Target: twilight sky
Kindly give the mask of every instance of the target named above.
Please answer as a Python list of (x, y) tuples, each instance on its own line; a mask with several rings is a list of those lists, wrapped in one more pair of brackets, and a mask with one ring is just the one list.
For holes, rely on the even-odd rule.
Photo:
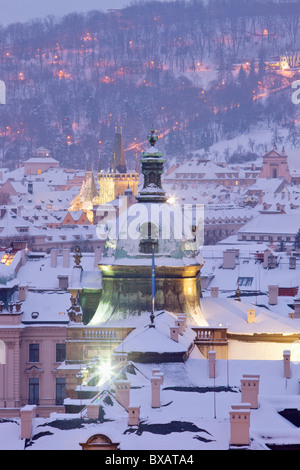
[(105, 11), (110, 8), (121, 8), (130, 4), (132, 0), (0, 0), (0, 24), (5, 25), (14, 22), (24, 22), (34, 18), (42, 18), (48, 15), (62, 16), (74, 11), (85, 12), (95, 9), (99, 9)]

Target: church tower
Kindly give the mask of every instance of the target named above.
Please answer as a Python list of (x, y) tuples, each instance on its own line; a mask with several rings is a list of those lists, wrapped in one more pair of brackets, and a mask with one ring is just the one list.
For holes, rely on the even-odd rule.
[(186, 313), (195, 325), (203, 322), (200, 305), (201, 289), (200, 271), (204, 262), (199, 250), (199, 245), (193, 230), (193, 219), (190, 212), (186, 212), (184, 207), (169, 202), (161, 182), (165, 159), (155, 145), (158, 138), (153, 128), (147, 138), (150, 145), (142, 154), (141, 162), (144, 181), (143, 187), (136, 196), (137, 202), (121, 212), (113, 223), (106, 224), (108, 229), (104, 252), (98, 265), (102, 273), (102, 286), (99, 304), (89, 323), (90, 326), (133, 319), (152, 309), (151, 278), (153, 257), (155, 253), (156, 290), (155, 310), (166, 310), (176, 313)]
[(109, 171), (99, 171), (97, 179), (99, 187), (99, 194), (95, 197), (93, 202), (94, 206), (103, 205), (112, 201), (118, 197), (124, 195), (126, 191), (129, 187), (132, 191), (134, 196), (136, 196), (139, 182), (139, 174), (135, 171), (128, 172), (123, 141), (122, 128), (119, 131), (116, 126), (115, 133), (114, 148)]
[(125, 158), (125, 154), (123, 141), (122, 132), (122, 128), (121, 126), (119, 133), (117, 130), (117, 126), (115, 129), (115, 137), (113, 154), (114, 156), (113, 162), (114, 168), (113, 166), (114, 173), (118, 172), (119, 173), (126, 174), (127, 172), (127, 167)]
[(155, 132), (153, 128), (147, 138), (150, 145), (148, 151), (144, 152), (141, 160), (142, 167), (141, 171), (144, 177), (144, 184), (142, 189), (139, 193), (137, 197), (138, 202), (155, 202), (162, 203), (167, 201), (167, 197), (165, 192), (162, 187), (161, 178), (165, 160), (162, 153), (154, 147), (158, 138), (155, 134)]

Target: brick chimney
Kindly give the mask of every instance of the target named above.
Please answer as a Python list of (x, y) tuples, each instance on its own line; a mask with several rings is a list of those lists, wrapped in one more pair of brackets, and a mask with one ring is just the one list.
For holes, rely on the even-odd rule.
[(170, 335), (171, 339), (175, 341), (176, 342), (180, 341), (179, 340), (178, 338), (179, 332), (179, 326), (173, 326), (175, 327), (170, 327)]
[(290, 358), (291, 352), (288, 350), (284, 350), (283, 353), (283, 358), (284, 376), (286, 378), (290, 378), (291, 374), (290, 373)]
[(138, 426), (140, 415), (140, 406), (129, 406), (128, 409), (128, 415), (129, 413), (128, 420), (128, 425), (131, 426)]
[(294, 318), (300, 318), (300, 298), (296, 298), (298, 299), (294, 299)]
[(26, 405), (20, 410), (21, 422), (21, 439), (31, 439), (32, 429), (32, 422), (36, 415), (36, 405)]
[(250, 428), (250, 404), (245, 403), (239, 407), (237, 406), (232, 406), (232, 410), (229, 412), (230, 416), (230, 445), (237, 446), (248, 446), (250, 442), (249, 430)]
[(175, 326), (178, 327), (179, 327), (179, 334), (182, 335), (183, 335), (184, 331), (184, 320), (179, 318), (175, 320)]
[(185, 313), (181, 313), (183, 314), (178, 315), (178, 320), (182, 320), (183, 322), (183, 333), (186, 329), (187, 325), (187, 314)]
[(130, 382), (126, 380), (116, 380), (115, 383), (115, 388), (116, 400), (123, 406), (127, 409), (129, 405), (130, 401)]
[(259, 380), (260, 376), (258, 375), (243, 375), (243, 377), (241, 380), (241, 399), (242, 403), (249, 403), (251, 404), (251, 408), (256, 409), (258, 408), (258, 404), (259, 384)]
[(214, 298), (218, 298), (219, 294), (219, 287), (211, 287), (210, 289), (211, 297)]
[(20, 285), (19, 284), (18, 291), (18, 300), (21, 302), (25, 301), (26, 299), (27, 294), (28, 290), (28, 286)]
[(159, 408), (160, 406), (160, 388), (163, 382), (163, 374), (158, 375), (158, 374), (151, 376), (151, 384), (152, 396), (152, 400), (151, 404), (152, 408)]
[(278, 301), (278, 294), (279, 286), (277, 285), (270, 285), (268, 286), (269, 294), (269, 304), (272, 305), (277, 305)]
[(247, 309), (247, 322), (250, 323), (255, 323), (255, 309)]
[(64, 249), (63, 252), (63, 267), (68, 268), (69, 268), (70, 264), (70, 250), (68, 249)]
[(152, 376), (155, 377), (159, 377), (161, 381), (161, 385), (163, 384), (164, 378), (164, 373), (161, 372), (161, 369), (157, 368), (153, 368), (152, 371)]
[(99, 415), (99, 413), (100, 405), (94, 404), (95, 403), (91, 403), (87, 405), (86, 404), (87, 416), (90, 419), (98, 419)]
[(115, 352), (112, 355), (112, 364), (118, 364), (123, 366), (124, 365), (125, 365), (128, 359), (128, 354), (123, 352), (119, 353)]
[(51, 251), (50, 258), (50, 266), (52, 267), (56, 267), (57, 265), (57, 249), (53, 248)]

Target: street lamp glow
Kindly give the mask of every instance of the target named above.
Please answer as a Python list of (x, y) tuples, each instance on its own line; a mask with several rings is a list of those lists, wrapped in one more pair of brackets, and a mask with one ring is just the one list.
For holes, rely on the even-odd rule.
[(168, 203), (172, 205), (175, 204), (176, 200), (177, 199), (173, 196), (170, 196), (167, 201)]
[(99, 366), (99, 374), (100, 376), (99, 381), (97, 385), (98, 387), (102, 385), (108, 380), (112, 377), (113, 369), (110, 360), (106, 360), (108, 361), (102, 362)]

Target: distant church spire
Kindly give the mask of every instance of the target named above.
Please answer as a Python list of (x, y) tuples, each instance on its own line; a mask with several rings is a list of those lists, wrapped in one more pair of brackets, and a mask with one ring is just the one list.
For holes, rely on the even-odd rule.
[(113, 167), (113, 171), (116, 172), (123, 173), (127, 173), (127, 168), (124, 149), (122, 131), (122, 126), (118, 132), (117, 127), (115, 127), (115, 137), (113, 153), (114, 158)]

